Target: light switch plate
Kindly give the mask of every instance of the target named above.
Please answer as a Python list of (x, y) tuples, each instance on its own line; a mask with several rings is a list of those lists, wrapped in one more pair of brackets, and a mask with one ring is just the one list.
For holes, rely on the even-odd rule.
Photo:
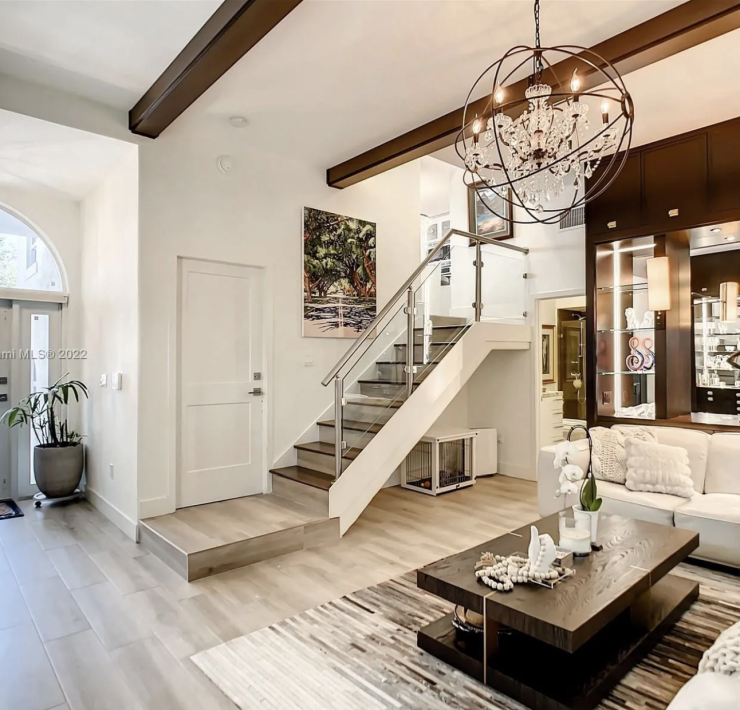
[(112, 373), (112, 388), (115, 390), (122, 390), (122, 373), (118, 372)]
[(100, 387), (107, 387), (107, 375), (103, 373), (100, 377)]

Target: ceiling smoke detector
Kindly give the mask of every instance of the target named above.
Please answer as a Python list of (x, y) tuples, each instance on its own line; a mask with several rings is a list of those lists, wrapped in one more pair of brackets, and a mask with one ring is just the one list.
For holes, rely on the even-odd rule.
[(229, 120), (230, 125), (235, 128), (243, 128), (247, 126), (248, 122), (247, 118), (240, 116), (232, 116)]

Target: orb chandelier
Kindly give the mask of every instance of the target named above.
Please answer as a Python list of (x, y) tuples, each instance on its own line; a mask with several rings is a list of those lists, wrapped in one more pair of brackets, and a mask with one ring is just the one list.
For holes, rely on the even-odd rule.
[[(534, 0), (535, 47), (515, 46), (481, 74), (469, 92), (464, 109), (463, 126), (456, 140), (456, 151), (465, 164), (464, 182), (475, 189), (483, 205), (498, 217), (522, 224), (555, 224), (571, 210), (593, 200), (610, 186), (620, 173), (627, 159), (632, 138), (634, 105), (622, 78), (612, 63), (587, 48), (570, 45), (545, 48), (540, 43), (540, 1)], [(508, 86), (532, 67), (525, 91), (517, 93), (517, 83)], [(585, 179), (593, 177), (600, 165), (604, 169), (586, 186)], [(472, 100), (481, 94), (481, 88), (485, 93), (483, 99)]]

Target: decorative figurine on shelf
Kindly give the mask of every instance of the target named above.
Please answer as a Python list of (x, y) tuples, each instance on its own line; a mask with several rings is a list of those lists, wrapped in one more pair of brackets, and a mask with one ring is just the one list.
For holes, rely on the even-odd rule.
[(639, 350), (640, 342), (639, 338), (633, 336), (629, 341), (630, 353), (626, 359), (626, 366), (630, 372), (638, 372), (644, 369), (645, 359), (643, 355)]
[(530, 582), (539, 583), (549, 581), (554, 582), (562, 577), (574, 574), (574, 569), (557, 569), (552, 567), (557, 555), (555, 545), (550, 535), (546, 534), (540, 535), (536, 526), (531, 526), (531, 539), (528, 550), (528, 559), (518, 555), (504, 556), (484, 552), (476, 566), (476, 578), (484, 584), (497, 591), (512, 591), (515, 584), (522, 584)]
[(643, 347), (645, 355), (645, 362), (644, 369), (648, 371), (653, 369), (655, 365), (655, 354), (653, 350), (654, 344), (652, 338), (646, 337), (643, 342)]
[[(570, 429), (567, 440), (557, 445), (554, 458), (554, 468), (560, 468), (561, 472), (559, 477), (560, 487), (556, 493), (556, 497), (565, 496), (579, 492), (577, 482), (581, 481), (579, 497), (580, 503), (573, 506), (574, 516), (579, 526), (589, 530), (591, 534), (591, 542), (596, 543), (598, 528), (598, 516), (602, 503), (602, 499), (598, 497), (597, 485), (592, 466), (593, 454), (593, 442), (587, 427), (579, 424)], [(589, 454), (586, 474), (578, 464), (571, 464), (568, 459), (577, 457), (579, 451), (571, 439), (573, 432), (579, 429), (583, 430), (586, 434)]]
[(646, 311), (642, 322), (639, 327), (642, 329), (650, 329), (654, 328), (655, 322), (654, 315), (654, 311)]
[(625, 310), (626, 326), (627, 330), (634, 330), (639, 328), (639, 322), (636, 315), (634, 308), (629, 307)]

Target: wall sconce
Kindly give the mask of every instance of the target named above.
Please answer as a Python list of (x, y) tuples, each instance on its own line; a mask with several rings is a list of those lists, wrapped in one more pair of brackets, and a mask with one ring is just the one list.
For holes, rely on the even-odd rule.
[(740, 289), (740, 285), (736, 282), (725, 282), (720, 284), (720, 319), (722, 322), (733, 323), (738, 320), (738, 297)]
[(670, 279), (670, 265), (668, 257), (656, 257), (647, 259), (648, 309), (655, 312), (670, 310), (671, 306)]

